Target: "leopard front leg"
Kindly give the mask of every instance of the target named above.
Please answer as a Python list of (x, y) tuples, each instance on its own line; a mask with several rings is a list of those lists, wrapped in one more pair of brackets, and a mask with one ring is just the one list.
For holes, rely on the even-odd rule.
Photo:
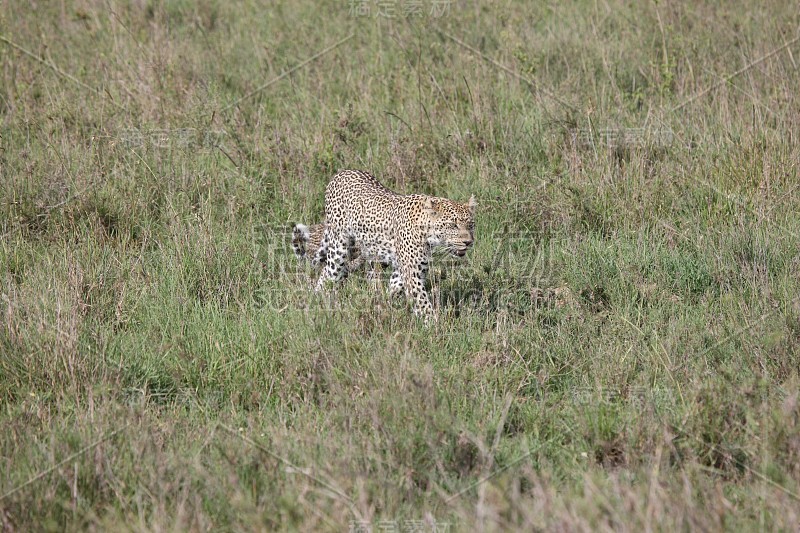
[(436, 319), (432, 304), (424, 286), (425, 282), (425, 274), (427, 270), (427, 263), (421, 263), (402, 267), (402, 278), (403, 287), (407, 296), (413, 303), (413, 310), (415, 315), (422, 318), (426, 324)]
[(390, 277), (389, 284), (389, 290), (388, 290), (390, 297), (396, 296), (403, 292), (404, 288), (403, 279), (401, 271), (399, 268), (395, 268)]

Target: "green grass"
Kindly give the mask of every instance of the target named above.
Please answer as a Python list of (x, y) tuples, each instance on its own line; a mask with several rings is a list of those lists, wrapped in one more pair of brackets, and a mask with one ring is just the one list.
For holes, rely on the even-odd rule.
[[(385, 18), (352, 16), (349, 2), (104, 2), (4, 2), (0, 23), (0, 527), (5, 530), (300, 530), (421, 525), (452, 530), (795, 530), (800, 518), (800, 232), (798, 74), (800, 13), (793, 2), (772, 2), (758, 11), (745, 2), (569, 4), (452, 2), (438, 18), (423, 1), (421, 16)], [(292, 223), (321, 221), (325, 183), (340, 168), (366, 168), (394, 190), (479, 200), (476, 245), (464, 261), (438, 257), (430, 281), (441, 319), (429, 329), (359, 275), (324, 297), (308, 290), (315, 274), (292, 258), (288, 231)], [(266, 83), (352, 33), (345, 43), (265, 87)]]

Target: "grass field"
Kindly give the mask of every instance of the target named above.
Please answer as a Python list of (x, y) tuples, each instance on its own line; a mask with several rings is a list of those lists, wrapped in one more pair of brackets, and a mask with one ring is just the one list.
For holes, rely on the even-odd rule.
[[(5, 530), (500, 530), (796, 530), (800, 524), (800, 90), (800, 13), (795, 2), (635, 2), (409, 1), (35, 1), (0, 0), (0, 529)], [(476, 244), (463, 261), (438, 256), (429, 282), (441, 319), (428, 329), (361, 274), (323, 297), (307, 289), (315, 274), (292, 257), (288, 230), (294, 222), (320, 222), (325, 184), (341, 168), (368, 169), (394, 190), (478, 201)]]

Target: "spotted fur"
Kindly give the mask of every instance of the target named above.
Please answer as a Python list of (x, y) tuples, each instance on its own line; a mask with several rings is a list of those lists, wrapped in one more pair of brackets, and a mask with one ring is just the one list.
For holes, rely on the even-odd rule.
[[(316, 255), (323, 238), (325, 226), (324, 224), (316, 224), (308, 226), (298, 222), (293, 228), (291, 244), (295, 255), (301, 260), (308, 260), (314, 267), (325, 265), (315, 261)], [(358, 248), (354, 246), (349, 249), (348, 258), (346, 265), (347, 272), (353, 272), (359, 269), (364, 265), (365, 261)]]
[(298, 222), (293, 228), (291, 245), (296, 256), (300, 259), (306, 259), (315, 255), (321, 241), (324, 230), (324, 224), (311, 225), (310, 227)]
[(365, 171), (345, 170), (334, 175), (326, 188), (325, 201), (326, 220), (321, 241), (311, 262), (325, 265), (316, 286), (316, 290), (323, 289), (327, 281), (340, 281), (348, 272), (347, 260), (354, 246), (366, 261), (387, 263), (394, 269), (389, 282), (389, 294), (404, 292), (413, 303), (414, 313), (427, 321), (434, 316), (432, 306), (424, 285), (433, 247), (441, 247), (458, 257), (463, 257), (474, 240), (474, 215), (476, 204), (473, 196), (466, 205), (443, 198), (416, 194), (406, 195), (398, 194), (381, 185), (375, 177)]

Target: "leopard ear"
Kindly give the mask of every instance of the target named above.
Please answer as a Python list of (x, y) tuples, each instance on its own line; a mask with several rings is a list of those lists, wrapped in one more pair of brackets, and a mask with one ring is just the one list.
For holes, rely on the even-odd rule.
[(437, 214), (437, 210), (433, 202), (432, 198), (428, 197), (425, 201), (423, 205), (423, 211), (428, 215), (433, 215)]
[(471, 195), (467, 204), (467, 206), (470, 210), (470, 211), (474, 213), (476, 206), (477, 208), (477, 203), (475, 199), (474, 195)]

